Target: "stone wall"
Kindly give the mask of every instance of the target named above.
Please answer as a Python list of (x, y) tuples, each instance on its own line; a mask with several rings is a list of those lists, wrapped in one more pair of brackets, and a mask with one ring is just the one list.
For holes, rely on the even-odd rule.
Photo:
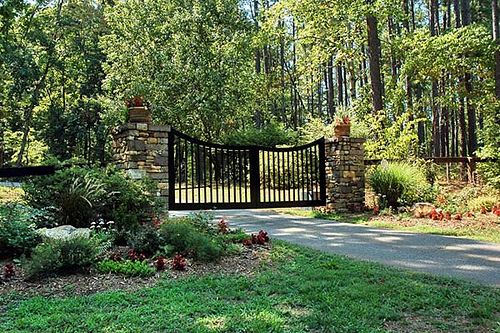
[(170, 130), (170, 126), (162, 125), (155, 125), (147, 123), (127, 123), (116, 130), (113, 134), (113, 159), (116, 166), (126, 171), (129, 176), (136, 179), (148, 176), (152, 179), (158, 182), (159, 191), (158, 195), (166, 199), (168, 204), (168, 134)]
[(325, 155), (326, 153), (326, 175), (327, 197), (327, 209), (342, 212), (350, 212), (363, 210), (365, 205), (365, 180), (364, 149), (363, 144), (366, 140), (358, 138), (340, 137), (326, 140)]

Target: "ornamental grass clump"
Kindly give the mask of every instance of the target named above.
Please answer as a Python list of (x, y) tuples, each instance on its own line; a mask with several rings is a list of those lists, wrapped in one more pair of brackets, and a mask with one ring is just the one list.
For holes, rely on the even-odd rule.
[(427, 181), (424, 171), (414, 165), (404, 162), (395, 162), (393, 163), (387, 163), (378, 166), (369, 173), (368, 182), (379, 198), (379, 204), (381, 208), (385, 208), (390, 207), (395, 208), (401, 205), (410, 205), (419, 201), (426, 201), (433, 198), (433, 188)]

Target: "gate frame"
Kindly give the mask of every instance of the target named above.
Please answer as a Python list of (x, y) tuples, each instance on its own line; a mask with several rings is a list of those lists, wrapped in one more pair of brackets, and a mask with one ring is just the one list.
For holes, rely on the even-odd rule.
[[(296, 147), (275, 148), (253, 145), (224, 145), (212, 143), (191, 137), (170, 127), (168, 135), (168, 179), (169, 177), (168, 202), (169, 210), (224, 209), (248, 209), (271, 208), (312, 207), (325, 206), (327, 202), (326, 165), (325, 137), (321, 138), (308, 144)], [(180, 137), (195, 144), (202, 145), (210, 148), (248, 150), (249, 154), (250, 186), (250, 202), (201, 203), (175, 203), (175, 137)], [(260, 159), (259, 155), (260, 151), (279, 152), (296, 151), (305, 149), (317, 145), (319, 158), (318, 163), (320, 199), (316, 200), (288, 201), (284, 201), (262, 202), (260, 196), (261, 187), (260, 180)]]

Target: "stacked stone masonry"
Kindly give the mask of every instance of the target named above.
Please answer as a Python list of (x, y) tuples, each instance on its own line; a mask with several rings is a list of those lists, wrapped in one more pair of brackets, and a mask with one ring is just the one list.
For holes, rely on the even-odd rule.
[(170, 131), (170, 126), (164, 125), (155, 125), (147, 123), (127, 123), (116, 130), (113, 136), (113, 160), (117, 167), (125, 170), (130, 177), (137, 179), (147, 176), (158, 182), (159, 191), (158, 195), (165, 199), (168, 204), (168, 135)]
[(366, 140), (358, 138), (341, 137), (326, 139), (326, 165), (327, 209), (342, 212), (360, 211), (364, 209), (365, 203), (365, 180), (364, 149), (363, 144)]

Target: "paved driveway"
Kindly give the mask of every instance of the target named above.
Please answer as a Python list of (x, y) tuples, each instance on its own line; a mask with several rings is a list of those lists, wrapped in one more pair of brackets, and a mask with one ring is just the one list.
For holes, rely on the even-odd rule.
[[(239, 226), (250, 232), (254, 232), (264, 229), (273, 237), (325, 251), (348, 256), (354, 258), (373, 261), (416, 271), (426, 272), (444, 276), (456, 277), (490, 285), (500, 287), (500, 245), (453, 237), (403, 232), (309, 218), (286, 215), (264, 210), (222, 210), (216, 212), (216, 217), (226, 217), (231, 226)], [(170, 212), (174, 216), (183, 215), (187, 212)]]

